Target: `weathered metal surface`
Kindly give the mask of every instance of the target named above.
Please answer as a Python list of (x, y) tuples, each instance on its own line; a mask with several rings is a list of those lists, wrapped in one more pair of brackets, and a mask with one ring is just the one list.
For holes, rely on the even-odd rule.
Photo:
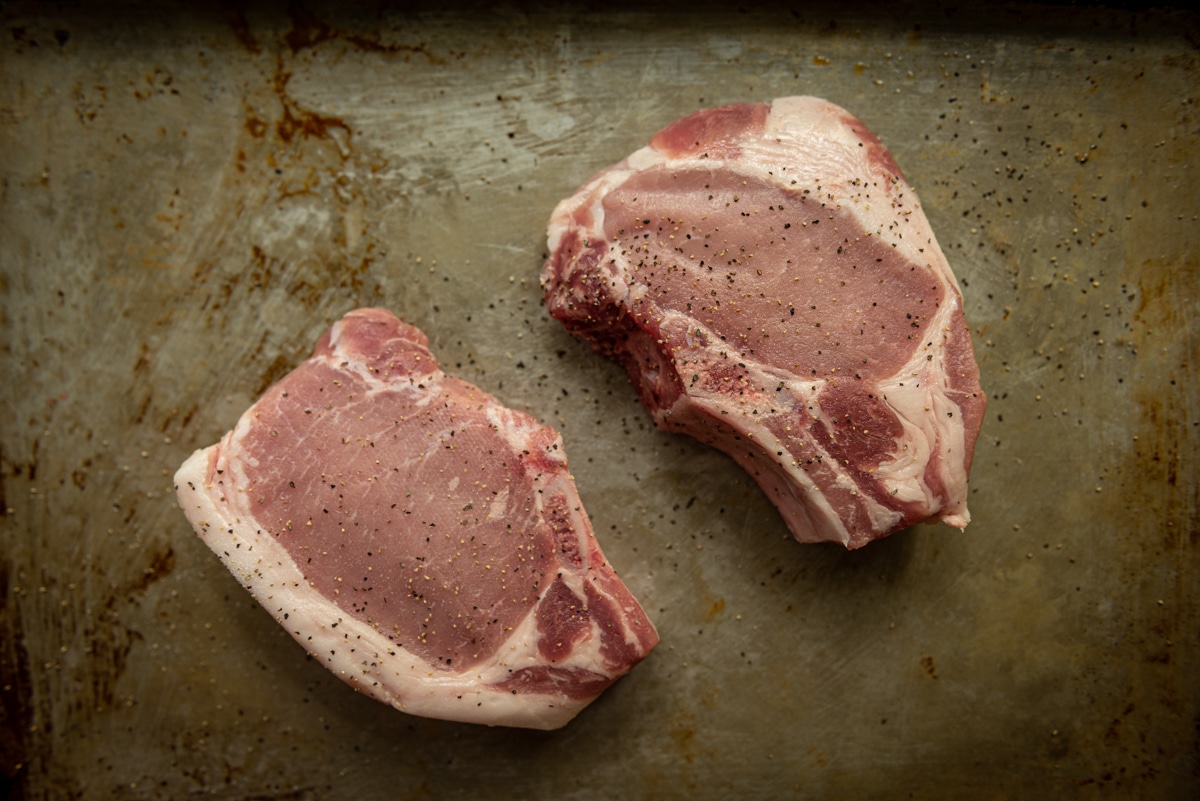
[[(3, 774), (22, 798), (596, 798), (1193, 797), (1200, 793), (1198, 556), (1197, 221), (1200, 211), (1197, 16), (1021, 4), (976, 11), (925, 6), (835, 6), (812, 12), (753, 5), (739, 12), (440, 5), (421, 11), (266, 4), (214, 11), (37, 3), (0, 9), (0, 397)], [(689, 440), (653, 431), (624, 376), (547, 319), (537, 285), (550, 209), (592, 173), (641, 146), (656, 128), (700, 106), (791, 94), (819, 94), (852, 110), (883, 138), (916, 188), (961, 282), (991, 405), (975, 460), (968, 531), (923, 526), (855, 552), (793, 543), (773, 509), (730, 460)], [(355, 694), (301, 652), (195, 538), (174, 502), (170, 474), (192, 449), (215, 442), (262, 389), (305, 356), (324, 327), (355, 305), (384, 305), (425, 330), (445, 367), (559, 428), (605, 552), (657, 622), (663, 645), (563, 732), (503, 731), (411, 718)]]

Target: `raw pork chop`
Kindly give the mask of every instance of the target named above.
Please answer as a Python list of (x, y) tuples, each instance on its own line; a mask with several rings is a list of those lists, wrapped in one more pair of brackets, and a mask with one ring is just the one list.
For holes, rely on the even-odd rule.
[(658, 641), (653, 625), (602, 555), (568, 469), (558, 433), (439, 369), (422, 332), (379, 309), (351, 311), (322, 337), (312, 357), (266, 392), (218, 444), (193, 454), (174, 476), (179, 500), (195, 530), (258, 601), (319, 661), (353, 687), (407, 713), (452, 720), (546, 729), (559, 728), (646, 655)]
[(660, 429), (686, 432), (731, 454), (768, 493), (798, 541), (837, 541), (852, 549), (924, 520), (938, 519), (962, 529), (967, 523), (967, 477), (985, 403), (956, 281), (913, 191), (880, 141), (848, 112), (819, 98), (795, 97), (698, 111), (666, 127), (630, 157), (600, 173), (555, 209), (549, 227), (549, 257), (541, 277), (549, 312), (575, 334), (624, 366)]

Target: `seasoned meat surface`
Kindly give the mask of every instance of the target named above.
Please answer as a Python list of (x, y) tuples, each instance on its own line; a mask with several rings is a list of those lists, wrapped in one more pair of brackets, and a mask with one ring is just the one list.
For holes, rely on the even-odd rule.
[(555, 431), (470, 384), (442, 373), (422, 332), (380, 309), (361, 309), (345, 315), (320, 341), (313, 356), (265, 393), (219, 443), (193, 454), (175, 476), (179, 502), (196, 531), (254, 597), (319, 661), (355, 688), (408, 713), (452, 720), (549, 729), (561, 726), (643, 658), (658, 641), (655, 629), (600, 550), (568, 469), (561, 439)]
[(701, 110), (669, 125), (628, 158), (602, 171), (556, 208), (549, 224), (549, 255), (541, 276), (549, 312), (575, 334), (624, 366), (659, 428), (690, 434), (729, 453), (767, 492), (797, 540), (835, 541), (853, 549), (924, 520), (941, 520), (960, 529), (968, 523), (967, 477), (986, 402), (955, 278), (912, 189), (879, 139), (846, 110), (818, 98), (793, 97)]

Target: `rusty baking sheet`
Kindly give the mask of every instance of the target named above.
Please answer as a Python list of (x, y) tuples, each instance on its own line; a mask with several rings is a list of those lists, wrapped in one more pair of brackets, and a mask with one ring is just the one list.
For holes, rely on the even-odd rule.
[[(414, 6), (258, 3), (223, 7), (25, 3), (0, 8), (0, 315), (5, 425), (0, 426), (2, 771), (9, 798), (484, 798), (1193, 797), (1200, 793), (1196, 454), (1200, 440), (1196, 379), (1199, 37), (1194, 13), (1048, 5), (845, 5), (825, 8), (439, 4)], [(794, 94), (821, 95), (851, 110), (883, 138), (914, 185), (960, 279), (990, 402), (973, 472), (968, 530), (923, 526), (854, 552), (795, 543), (759, 490), (725, 457), (690, 440), (654, 431), (623, 374), (562, 331), (543, 311), (537, 279), (550, 209), (591, 174), (639, 147), (656, 128), (700, 106)], [(323, 328), (357, 305), (383, 305), (425, 330), (446, 368), (560, 429), (603, 549), (659, 626), (661, 647), (560, 733), (491, 730), (409, 717), (355, 694), (303, 654), (193, 536), (174, 500), (170, 476), (187, 454), (219, 437), (262, 389), (303, 358)]]

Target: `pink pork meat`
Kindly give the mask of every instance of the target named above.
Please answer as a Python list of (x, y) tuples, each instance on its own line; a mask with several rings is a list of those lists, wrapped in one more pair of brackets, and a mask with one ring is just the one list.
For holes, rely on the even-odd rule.
[(956, 280), (914, 193), (886, 148), (860, 121), (839, 106), (808, 96), (702, 110), (669, 125), (640, 150), (600, 173), (554, 210), (549, 227), (549, 256), (541, 276), (549, 312), (575, 334), (624, 366), (659, 428), (690, 434), (729, 453), (763, 487), (799, 541), (835, 541), (853, 549), (919, 522), (940, 520), (961, 529), (969, 522), (966, 482), (986, 403)]
[(601, 553), (571, 477), (559, 435), (527, 414), (506, 408), (481, 389), (440, 371), (423, 333), (380, 309), (361, 309), (345, 315), (320, 341), (312, 357), (266, 392), (219, 443), (192, 455), (174, 476), (179, 501), (194, 529), (247, 589), (314, 658), (358, 690), (408, 713), (450, 720), (543, 729), (559, 728), (649, 653), (658, 640), (655, 628)]

